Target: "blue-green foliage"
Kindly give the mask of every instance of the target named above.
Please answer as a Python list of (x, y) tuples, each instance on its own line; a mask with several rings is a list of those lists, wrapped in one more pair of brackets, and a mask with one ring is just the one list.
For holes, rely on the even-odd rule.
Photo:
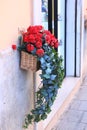
[(62, 61), (63, 61), (61, 56), (59, 57), (57, 52), (55, 51), (56, 50), (50, 47), (45, 44), (44, 43), (43, 49), (44, 47), (45, 53), (43, 57), (38, 57), (38, 59), (40, 62), (40, 69), (42, 70), (42, 74), (40, 74), (40, 76), (42, 80), (42, 84), (43, 84), (41, 88), (39, 88), (39, 89), (36, 93), (36, 95), (37, 101), (35, 105), (35, 109), (31, 111), (31, 113), (27, 115), (25, 122), (25, 127), (27, 128), (29, 124), (33, 122), (33, 121), (38, 122), (41, 120), (43, 120), (47, 118), (47, 114), (51, 111), (51, 107), (53, 104), (53, 103), (55, 100), (57, 93), (58, 89), (61, 85), (64, 77), (64, 70), (62, 66)]

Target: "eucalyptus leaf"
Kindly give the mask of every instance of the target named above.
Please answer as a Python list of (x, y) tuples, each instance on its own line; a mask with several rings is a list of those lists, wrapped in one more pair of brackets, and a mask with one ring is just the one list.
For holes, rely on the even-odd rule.
[(47, 96), (48, 94), (46, 90), (42, 89), (41, 92), (42, 95), (43, 93), (43, 96)]
[(50, 75), (48, 74), (44, 74), (43, 77), (47, 79), (50, 79)]
[(41, 64), (45, 64), (46, 62), (44, 58), (42, 56), (40, 60)]
[(48, 55), (44, 55), (44, 59), (47, 60), (49, 59), (49, 56)]
[(57, 75), (53, 75), (53, 73), (50, 78), (52, 79), (50, 80), (55, 80), (55, 79)]
[(49, 68), (46, 69), (46, 74), (51, 74), (52, 70)]

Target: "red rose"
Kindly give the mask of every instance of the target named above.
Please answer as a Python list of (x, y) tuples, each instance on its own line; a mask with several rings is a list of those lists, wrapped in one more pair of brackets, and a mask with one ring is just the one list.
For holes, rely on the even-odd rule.
[(41, 48), (42, 46), (42, 42), (38, 41), (39, 42), (36, 42), (35, 46), (36, 44), (36, 48)]
[(13, 51), (14, 50), (18, 49), (17, 48), (17, 47), (14, 43), (12, 46)]
[(37, 49), (36, 54), (40, 57), (42, 57), (44, 54), (44, 50), (42, 49)]
[(30, 44), (27, 44), (26, 48), (28, 52), (29, 51), (30, 52), (34, 50), (34, 46)]

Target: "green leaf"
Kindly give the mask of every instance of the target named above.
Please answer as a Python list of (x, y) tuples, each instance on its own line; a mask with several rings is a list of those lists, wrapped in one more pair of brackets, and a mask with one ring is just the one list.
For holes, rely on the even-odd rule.
[(52, 112), (51, 111), (50, 107), (48, 107), (46, 111), (48, 113)]
[(50, 79), (50, 75), (48, 74), (44, 74), (43, 77), (47, 79)]
[(34, 121), (37, 122), (39, 122), (41, 119), (39, 114), (37, 117), (36, 115)]
[(28, 120), (29, 120), (33, 119), (33, 115), (28, 114), (27, 116)]
[(51, 99), (54, 103), (55, 97), (55, 96), (54, 95)]
[(46, 113), (45, 115), (44, 113), (41, 117), (42, 120), (45, 120), (47, 117)]
[(43, 96), (48, 96), (48, 94), (46, 90), (42, 89), (41, 92), (42, 95), (43, 93)]

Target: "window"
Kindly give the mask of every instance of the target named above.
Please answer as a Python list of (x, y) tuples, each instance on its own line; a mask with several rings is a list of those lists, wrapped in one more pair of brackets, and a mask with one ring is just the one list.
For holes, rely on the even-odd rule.
[(66, 11), (65, 8), (66, 10), (65, 5), (65, 0), (58, 0), (58, 38), (60, 45), (58, 48), (58, 50), (59, 54), (63, 56), (64, 61), (63, 65), (65, 69), (65, 73), (66, 71), (66, 53), (65, 42), (66, 44), (65, 39), (65, 33), (66, 27), (65, 29), (66, 25), (65, 17), (66, 13), (65, 15)]
[(44, 27), (44, 28), (48, 30), (48, 0), (43, 0), (41, 1), (42, 7), (41, 5), (42, 17), (42, 24)]
[(80, 45), (81, 41), (81, 36), (80, 34), (81, 30), (80, 25), (81, 27), (81, 2), (80, 4), (78, 0), (71, 1), (61, 0), (42, 0), (42, 23), (45, 28), (45, 29), (49, 29), (58, 39), (60, 43), (60, 46), (58, 48), (58, 53), (63, 56), (64, 61), (63, 65), (65, 70), (65, 76), (80, 76), (80, 59), (81, 49)]

